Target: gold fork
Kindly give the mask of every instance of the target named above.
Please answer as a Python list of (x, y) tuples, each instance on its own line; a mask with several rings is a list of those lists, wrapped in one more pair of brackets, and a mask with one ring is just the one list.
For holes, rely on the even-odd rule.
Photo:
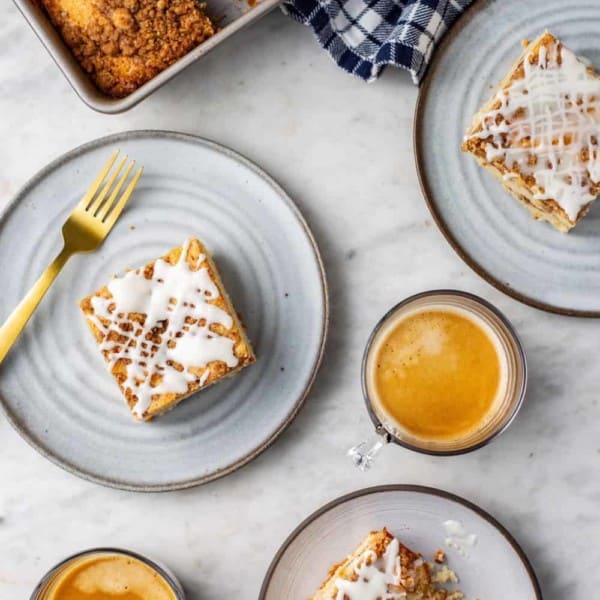
[(115, 182), (128, 160), (125, 156), (103, 186), (104, 182), (119, 154), (118, 149), (109, 160), (62, 227), (63, 247), (56, 259), (47, 268), (0, 329), (0, 364), (18, 337), (50, 286), (70, 257), (75, 254), (95, 251), (102, 243), (112, 229), (134, 189), (143, 171), (140, 166), (123, 193), (119, 196), (121, 190), (128, 178), (135, 163), (130, 162), (115, 186)]

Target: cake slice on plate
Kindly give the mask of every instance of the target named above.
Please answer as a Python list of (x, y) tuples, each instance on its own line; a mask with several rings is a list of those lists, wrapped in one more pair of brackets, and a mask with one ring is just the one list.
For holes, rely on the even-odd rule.
[(80, 306), (100, 348), (101, 352), (135, 419), (148, 421), (170, 409), (189, 395), (237, 372), (255, 360), (255, 355), (222, 282), (216, 266), (206, 247), (197, 238), (190, 238), (180, 247), (173, 249), (165, 255), (112, 281), (80, 302)]
[(600, 191), (600, 77), (588, 62), (578, 57), (553, 35), (546, 32), (527, 45), (520, 57), (500, 84), (499, 89), (475, 116), (461, 146), (462, 150), (472, 155), (485, 168), (500, 180), (501, 184), (518, 200), (528, 208), (534, 218), (547, 221), (560, 231), (567, 232), (583, 217)]
[[(330, 569), (328, 576), (311, 600), (460, 600), (464, 596), (458, 591), (450, 592), (440, 588), (434, 583), (430, 566), (420, 555), (399, 542), (386, 528), (370, 533), (350, 555)], [(448, 581), (457, 581), (455, 575), (452, 579), (444, 578)]]

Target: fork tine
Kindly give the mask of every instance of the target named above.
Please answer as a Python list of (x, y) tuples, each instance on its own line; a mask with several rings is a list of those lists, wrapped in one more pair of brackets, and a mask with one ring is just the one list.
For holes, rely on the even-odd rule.
[(112, 187), (116, 179), (127, 161), (127, 157), (124, 157), (119, 164), (110, 177), (97, 197), (86, 210), (91, 214), (95, 214), (98, 210), (102, 204), (102, 203), (108, 192)]
[(112, 167), (120, 151), (116, 150), (111, 157), (100, 173), (89, 188), (79, 203), (78, 207), (85, 210), (101, 185), (105, 177)]
[(143, 172), (143, 167), (140, 167), (137, 171), (116, 205), (107, 216), (105, 224), (111, 229), (118, 218), (126, 204)]
[(125, 171), (112, 191), (110, 195), (96, 215), (97, 218), (102, 222), (106, 216), (112, 208), (113, 205), (122, 187), (126, 181), (135, 163), (134, 161), (130, 162)]

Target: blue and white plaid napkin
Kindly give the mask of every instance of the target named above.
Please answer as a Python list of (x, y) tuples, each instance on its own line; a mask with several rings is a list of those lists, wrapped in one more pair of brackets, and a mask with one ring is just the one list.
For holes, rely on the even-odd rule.
[(415, 84), (419, 84), (424, 76), (436, 45), (458, 17), (475, 0), (288, 0), (287, 8), (296, 19), (313, 29), (320, 43), (343, 69), (368, 81), (376, 79), (384, 67), (389, 64), (406, 69), (410, 72)]

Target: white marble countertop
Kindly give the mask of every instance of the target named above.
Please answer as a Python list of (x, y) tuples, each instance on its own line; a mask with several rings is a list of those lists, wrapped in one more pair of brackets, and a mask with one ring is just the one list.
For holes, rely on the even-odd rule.
[[(142, 495), (102, 488), (63, 472), (34, 451), (0, 418), (0, 599), (24, 600), (47, 568), (68, 554), (87, 547), (109, 545), (134, 549), (161, 558), (180, 576), (192, 600), (255, 600), (268, 563), (285, 537), (307, 514), (338, 495), (369, 485), (402, 482), (436, 486), (467, 497), (492, 513), (514, 533), (535, 565), (547, 600), (594, 598), (598, 596), (600, 551), (600, 453), (597, 352), (600, 322), (549, 315), (518, 303), (483, 282), (459, 260), (433, 224), (419, 190), (412, 150), (412, 118), (417, 91), (406, 74), (388, 70), (380, 81), (370, 86), (339, 71), (313, 39), (310, 32), (277, 11), (236, 37), (128, 113), (113, 117), (94, 113), (80, 102), (16, 9), (7, 2), (0, 23), (0, 160), (0, 209), (29, 177), (53, 158), (79, 144), (111, 132), (140, 128), (176, 129), (214, 139), (250, 157), (279, 180), (303, 210), (319, 241), (329, 278), (332, 307), (331, 331), (326, 356), (318, 381), (299, 417), (277, 442), (250, 465), (210, 485), (178, 493)], [(470, 455), (446, 459), (423, 456), (400, 448), (389, 448), (370, 472), (362, 475), (349, 463), (344, 451), (372, 431), (359, 388), (359, 362), (368, 333), (383, 312), (408, 294), (437, 287), (455, 287), (482, 295), (506, 313), (521, 334), (529, 358), (530, 386), (524, 406), (512, 428), (493, 444)]]

